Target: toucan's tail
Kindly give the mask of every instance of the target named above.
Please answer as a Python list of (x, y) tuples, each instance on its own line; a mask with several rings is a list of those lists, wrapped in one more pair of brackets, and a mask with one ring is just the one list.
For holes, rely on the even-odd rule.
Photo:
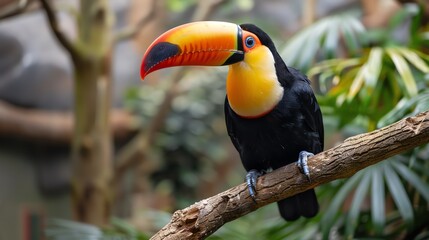
[(318, 212), (319, 207), (314, 189), (311, 189), (280, 201), (276, 203), (278, 203), (280, 214), (286, 221), (293, 221), (297, 219), (301, 216), (308, 218), (314, 217)]

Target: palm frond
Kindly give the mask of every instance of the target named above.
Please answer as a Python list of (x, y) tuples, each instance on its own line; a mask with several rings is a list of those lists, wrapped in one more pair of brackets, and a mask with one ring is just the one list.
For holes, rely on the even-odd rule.
[(373, 167), (371, 177), (371, 215), (375, 230), (378, 235), (382, 234), (386, 222), (385, 209), (385, 190), (382, 172), (377, 169)]
[(398, 83), (402, 85), (403, 85), (407, 91), (406, 92), (409, 97), (416, 96), (418, 91), (416, 82), (413, 75), (411, 71), (411, 69), (407, 62), (402, 55), (400, 51), (397, 50), (397, 48), (388, 48), (387, 47), (386, 52), (390, 57), (394, 64), (400, 76), (400, 80), (402, 80), (403, 81)]
[(392, 198), (400, 213), (405, 222), (410, 225), (413, 223), (414, 219), (413, 208), (407, 193), (397, 173), (393, 168), (391, 164), (383, 164), (384, 175), (387, 186), (392, 196)]
[(353, 200), (349, 211), (347, 217), (346, 222), (347, 220), (346, 231), (346, 235), (349, 239), (350, 238), (352, 237), (355, 231), (355, 229), (358, 224), (359, 219), (359, 215), (362, 203), (367, 195), (369, 187), (370, 187), (370, 182), (371, 178), (369, 177), (363, 177), (359, 184), (358, 185), (355, 191)]
[(363, 176), (363, 171), (356, 174), (345, 182), (339, 189), (335, 194), (333, 198), (330, 202), (329, 207), (325, 211), (321, 222), (322, 232), (325, 240), (327, 239), (337, 220), (340, 215), (340, 209), (342, 204), (350, 193), (358, 184), (361, 180)]
[(288, 65), (293, 66), (305, 71), (316, 59), (319, 54), (325, 59), (335, 57), (338, 53), (337, 49), (344, 36), (346, 47), (352, 52), (356, 51), (363, 44), (358, 36), (365, 32), (365, 28), (359, 19), (358, 13), (351, 12), (327, 17), (318, 21), (295, 35), (287, 42), (285, 47), (280, 52), (286, 61)]
[(429, 88), (420, 92), (417, 96), (410, 98), (405, 97), (400, 100), (392, 110), (387, 113), (384, 117), (380, 119), (377, 126), (380, 128), (388, 125), (400, 120), (405, 117), (411, 116), (424, 111), (429, 110)]

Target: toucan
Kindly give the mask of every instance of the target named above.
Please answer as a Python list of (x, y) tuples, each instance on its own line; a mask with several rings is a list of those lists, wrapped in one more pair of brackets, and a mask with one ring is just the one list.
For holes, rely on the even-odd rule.
[[(257, 193), (255, 188), (257, 178), (263, 174), (291, 163), (297, 163), (302, 173), (310, 179), (307, 158), (323, 150), (324, 140), (324, 131), (321, 111), (309, 81), (307, 77), (294, 68), (287, 66), (280, 56), (271, 38), (263, 30), (252, 24), (244, 24), (238, 25), (233, 23), (214, 21), (203, 21), (184, 24), (167, 31), (158, 37), (148, 48), (143, 57), (140, 73), (142, 80), (151, 72), (167, 67), (191, 65), (208, 66), (217, 66), (228, 65), (229, 69), (226, 79), (226, 97), (224, 107), (227, 131), (233, 144), (239, 153), (243, 165), (247, 172), (246, 180), (250, 196), (254, 199)], [(302, 216), (308, 218), (315, 216), (318, 212), (319, 207), (314, 188), (277, 202), (280, 214), (286, 221), (293, 221)]]

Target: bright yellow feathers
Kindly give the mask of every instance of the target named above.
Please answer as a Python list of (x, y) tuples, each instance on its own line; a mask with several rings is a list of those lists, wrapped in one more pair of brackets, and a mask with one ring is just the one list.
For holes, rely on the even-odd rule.
[(243, 61), (230, 65), (229, 72), (227, 78), (227, 95), (229, 103), (234, 112), (243, 117), (248, 118), (254, 118), (262, 116), (271, 111), (276, 106), (283, 96), (283, 88), (278, 81), (274, 64), (274, 59), (272, 54), (268, 48), (262, 45), (259, 45), (245, 54), (245, 57)]

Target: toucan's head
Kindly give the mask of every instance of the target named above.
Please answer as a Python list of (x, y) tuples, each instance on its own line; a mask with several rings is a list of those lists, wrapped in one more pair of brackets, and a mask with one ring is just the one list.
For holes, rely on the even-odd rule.
[(270, 111), (280, 100), (283, 94), (283, 88), (279, 81), (280, 72), (287, 71), (286, 67), (277, 52), (272, 41), (267, 34), (257, 27), (251, 24), (238, 25), (233, 23), (209, 21), (202, 21), (185, 24), (172, 29), (159, 36), (149, 47), (143, 58), (140, 73), (142, 80), (151, 72), (167, 67), (191, 65), (208, 66), (215, 66), (230, 65), (230, 70), (227, 79), (227, 94), (230, 106), (239, 116), (250, 118), (260, 117)]

